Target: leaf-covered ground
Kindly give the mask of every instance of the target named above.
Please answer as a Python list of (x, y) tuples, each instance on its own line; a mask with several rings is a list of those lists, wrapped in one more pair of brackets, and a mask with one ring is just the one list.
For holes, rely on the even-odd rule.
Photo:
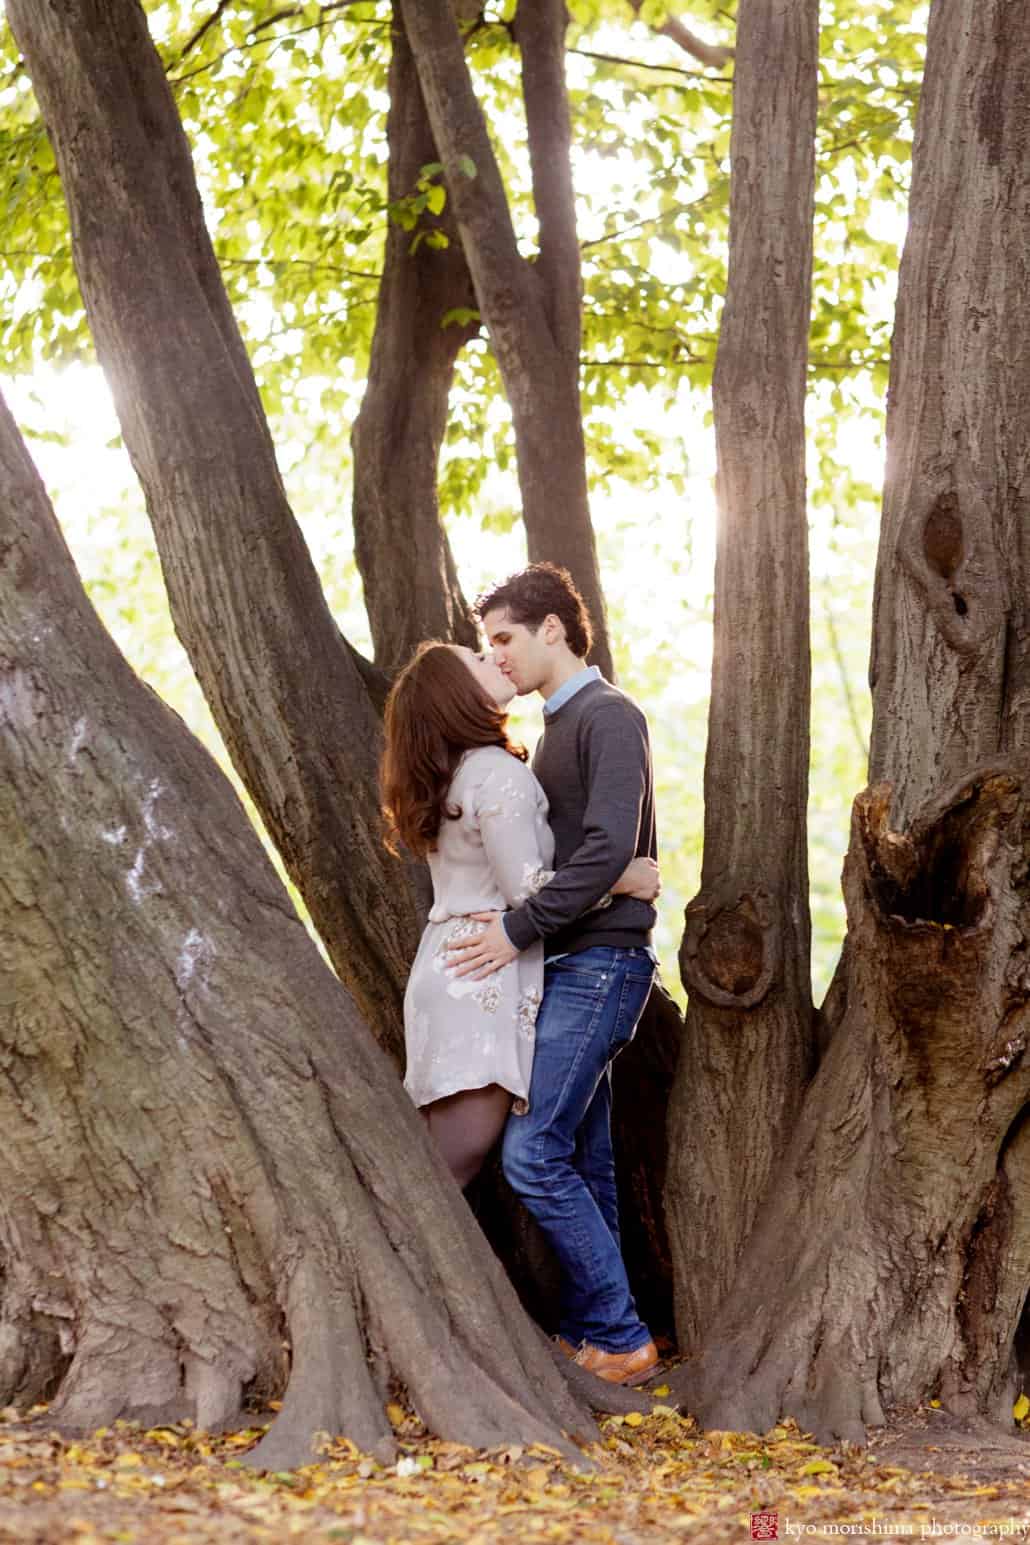
[[(659, 1403), (651, 1414), (603, 1418), (603, 1441), (588, 1451), (589, 1467), (577, 1470), (543, 1447), (480, 1452), (430, 1438), (416, 1418), (396, 1406), (387, 1408), (399, 1438), (399, 1460), (382, 1468), (341, 1439), (327, 1444), (320, 1462), (290, 1474), (264, 1475), (241, 1465), (241, 1456), (260, 1436), (262, 1428), (216, 1437), (183, 1424), (146, 1431), (123, 1422), (76, 1441), (48, 1431), (44, 1409), (27, 1422), (11, 1409), (0, 1427), (0, 1541), (43, 1545), (123, 1542), (127, 1545), (205, 1545), (205, 1541), (424, 1542), (429, 1545), (517, 1540), (520, 1545), (566, 1541), (611, 1545), (690, 1540), (737, 1542), (758, 1538), (1030, 1539), (1030, 1467), (1010, 1452), (979, 1474), (969, 1451), (935, 1446), (929, 1430), (923, 1450), (935, 1470), (906, 1469), (871, 1450), (820, 1448), (788, 1425), (766, 1434), (699, 1433), (693, 1422)], [(958, 1455), (963, 1459), (962, 1474), (937, 1473)]]

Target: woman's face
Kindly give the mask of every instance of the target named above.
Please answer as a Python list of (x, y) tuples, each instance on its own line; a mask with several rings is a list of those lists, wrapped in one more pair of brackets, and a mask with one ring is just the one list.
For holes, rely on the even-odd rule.
[(488, 650), (478, 654), (466, 646), (452, 645), (453, 650), (457, 653), (486, 694), (501, 708), (506, 707), (516, 694), (516, 686), (500, 669), (494, 659), (492, 652)]

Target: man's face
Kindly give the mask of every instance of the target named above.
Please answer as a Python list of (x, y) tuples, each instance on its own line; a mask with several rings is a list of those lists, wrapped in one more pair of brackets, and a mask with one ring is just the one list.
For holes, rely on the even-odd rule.
[(534, 633), (527, 624), (511, 621), (507, 608), (498, 608), (487, 612), (482, 619), (487, 639), (498, 665), (505, 676), (513, 683), (518, 694), (522, 695), (536, 691), (549, 676), (552, 665), (547, 620)]

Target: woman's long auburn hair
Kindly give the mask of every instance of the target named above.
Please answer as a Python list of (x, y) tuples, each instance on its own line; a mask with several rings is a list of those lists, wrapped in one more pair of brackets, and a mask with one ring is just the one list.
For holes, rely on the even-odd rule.
[(472, 748), (495, 745), (524, 761), (528, 752), (508, 739), (506, 729), (507, 715), (481, 687), (455, 649), (438, 641), (424, 642), (398, 676), (387, 699), (384, 721), (385, 745), (380, 768), (380, 784), (388, 850), (396, 853), (400, 841), (419, 859), (435, 848), (443, 819), (460, 819), (462, 808), (447, 805), (447, 793), (462, 755)]

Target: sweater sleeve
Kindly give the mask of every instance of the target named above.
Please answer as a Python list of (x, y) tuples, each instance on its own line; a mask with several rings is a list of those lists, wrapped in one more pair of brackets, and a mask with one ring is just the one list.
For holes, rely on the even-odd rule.
[(508, 906), (517, 907), (550, 879), (553, 871), (545, 866), (537, 820), (538, 786), (530, 770), (513, 758), (507, 758), (508, 766), (493, 766), (473, 793), (473, 807), (485, 853), (493, 877)]
[(588, 790), (581, 843), (569, 859), (536, 894), (504, 916), (504, 929), (511, 943), (519, 950), (566, 927), (601, 900), (637, 853), (643, 804), (649, 776), (650, 754), (644, 717), (627, 704), (609, 703), (596, 710), (581, 726), (580, 751)]

